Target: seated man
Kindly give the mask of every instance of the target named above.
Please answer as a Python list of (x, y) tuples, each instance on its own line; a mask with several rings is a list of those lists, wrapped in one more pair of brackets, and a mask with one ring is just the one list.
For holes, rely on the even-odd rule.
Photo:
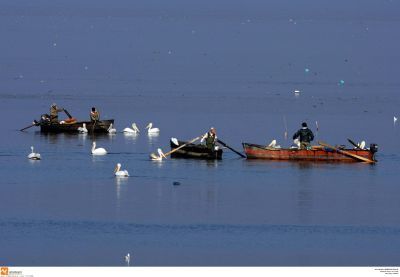
[(98, 111), (97, 111), (95, 107), (92, 107), (90, 114), (90, 118), (92, 122), (95, 122), (100, 120), (100, 116)]
[(208, 132), (202, 137), (201, 141), (202, 143), (205, 139), (206, 145), (206, 146), (208, 149), (213, 151), (216, 150), (216, 146), (215, 145), (217, 141), (216, 129), (213, 127), (212, 126), (209, 132)]
[(293, 140), (299, 138), (300, 144), (300, 149), (311, 149), (311, 145), (310, 143), (314, 138), (314, 136), (311, 130), (307, 127), (307, 123), (303, 122), (302, 124), (302, 128), (297, 131), (293, 136)]

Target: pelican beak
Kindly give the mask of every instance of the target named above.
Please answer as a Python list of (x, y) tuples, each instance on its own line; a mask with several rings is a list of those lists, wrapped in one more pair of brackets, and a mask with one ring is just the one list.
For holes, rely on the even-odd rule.
[(115, 174), (118, 170), (118, 166), (116, 166), (114, 170), (114, 172)]

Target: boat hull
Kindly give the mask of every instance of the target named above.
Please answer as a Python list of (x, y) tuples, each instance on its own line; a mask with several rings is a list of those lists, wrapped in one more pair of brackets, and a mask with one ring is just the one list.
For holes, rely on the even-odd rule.
[(54, 123), (41, 123), (39, 124), (41, 132), (48, 133), (79, 133), (78, 128), (83, 126), (83, 122), (84, 123), (86, 124), (86, 128), (88, 131), (88, 133), (108, 133), (108, 129), (111, 123), (114, 124), (114, 119), (109, 119), (111, 120), (104, 120), (98, 121), (94, 124), (95, 123), (90, 121), (86, 121), (76, 122), (71, 124), (65, 123), (66, 124)]
[[(216, 151), (209, 150), (205, 145), (197, 144), (188, 144), (188, 145), (177, 150), (171, 154), (171, 158), (186, 158), (193, 159), (216, 160), (221, 160), (222, 158), (223, 150), (219, 149)], [(182, 141), (178, 141), (179, 145), (174, 144), (172, 141), (170, 142), (171, 150), (173, 150), (186, 143), (186, 142)]]
[[(325, 148), (320, 147), (313, 149), (309, 150), (295, 149), (266, 149), (265, 146), (254, 144), (246, 143), (242, 143), (247, 159), (258, 159), (273, 160), (296, 161), (309, 161), (340, 162), (359, 162), (359, 160), (353, 158), (347, 155), (338, 152), (334, 150), (330, 150)], [(374, 153), (368, 150), (345, 149), (345, 151), (374, 161)]]

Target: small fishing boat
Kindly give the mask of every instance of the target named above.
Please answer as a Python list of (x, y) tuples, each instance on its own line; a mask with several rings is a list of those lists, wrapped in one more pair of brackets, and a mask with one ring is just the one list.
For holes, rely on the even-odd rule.
[(334, 147), (318, 146), (314, 146), (309, 150), (294, 148), (285, 149), (281, 148), (274, 148), (256, 144), (246, 143), (242, 143), (247, 159), (283, 160), (288, 161), (316, 161), (349, 162), (358, 162), (367, 161), (375, 162), (375, 154), (378, 150), (378, 146), (375, 144), (371, 144), (369, 149), (346, 149)]
[(94, 122), (88, 121), (65, 120), (57, 122), (51, 122), (47, 116), (43, 114), (40, 121), (34, 121), (34, 125), (40, 127), (41, 132), (48, 133), (78, 133), (85, 127), (88, 133), (108, 133), (108, 130), (111, 124), (114, 124), (114, 119), (104, 120)]
[[(172, 151), (177, 148), (182, 147), (172, 153), (171, 154), (171, 158), (192, 158), (196, 159), (217, 160), (221, 160), (222, 158), (223, 151), (224, 150), (220, 149), (213, 151), (207, 148), (205, 145), (190, 143), (182, 141), (175, 140), (171, 140), (170, 142), (171, 150)], [(187, 144), (186, 147), (182, 145)]]

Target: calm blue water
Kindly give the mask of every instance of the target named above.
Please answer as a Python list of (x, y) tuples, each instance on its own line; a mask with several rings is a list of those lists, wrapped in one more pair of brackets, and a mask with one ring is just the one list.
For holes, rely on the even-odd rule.
[[(56, 266), (60, 265), (121, 266), (128, 251), (133, 256), (131, 264), (139, 266), (235, 265), (288, 266), (361, 266), (398, 265), (400, 242), (400, 188), (398, 184), (400, 164), (400, 126), (394, 124), (393, 116), (400, 116), (400, 84), (396, 68), (400, 63), (398, 31), (400, 27), (400, 4), (395, 1), (364, 1), (363, 5), (341, 1), (231, 1), (192, 3), (181, 1), (120, 1), (111, 4), (107, 1), (45, 1), (5, 1), (0, 4), (0, 109), (3, 122), (0, 143), (0, 261), (6, 265)], [(373, 166), (362, 164), (303, 163), (247, 161), (226, 149), (223, 161), (166, 160), (161, 163), (149, 161), (149, 154), (160, 147), (167, 153), (171, 136), (187, 141), (215, 126), (222, 140), (241, 151), (241, 141), (265, 144), (276, 138), (283, 147), (292, 143), (284, 138), (285, 120), (290, 137), (306, 120), (318, 139), (333, 144), (347, 144), (347, 138), (379, 144), (378, 163)], [(143, 129), (139, 136), (47, 135), (43, 135), (34, 128), (18, 131), (49, 110), (51, 102), (58, 103), (79, 119), (87, 119), (90, 107), (97, 106), (103, 118), (114, 118), (119, 131), (135, 122)], [(90, 151), (92, 140), (110, 152), (105, 157), (91, 157)], [(118, 161), (132, 176), (126, 179), (114, 179), (113, 170)], [(149, 137), (143, 130), (149, 121), (161, 129), (160, 136)], [(43, 156), (41, 161), (27, 160), (31, 144)], [(301, 90), (299, 98), (292, 95), (295, 89)]]

